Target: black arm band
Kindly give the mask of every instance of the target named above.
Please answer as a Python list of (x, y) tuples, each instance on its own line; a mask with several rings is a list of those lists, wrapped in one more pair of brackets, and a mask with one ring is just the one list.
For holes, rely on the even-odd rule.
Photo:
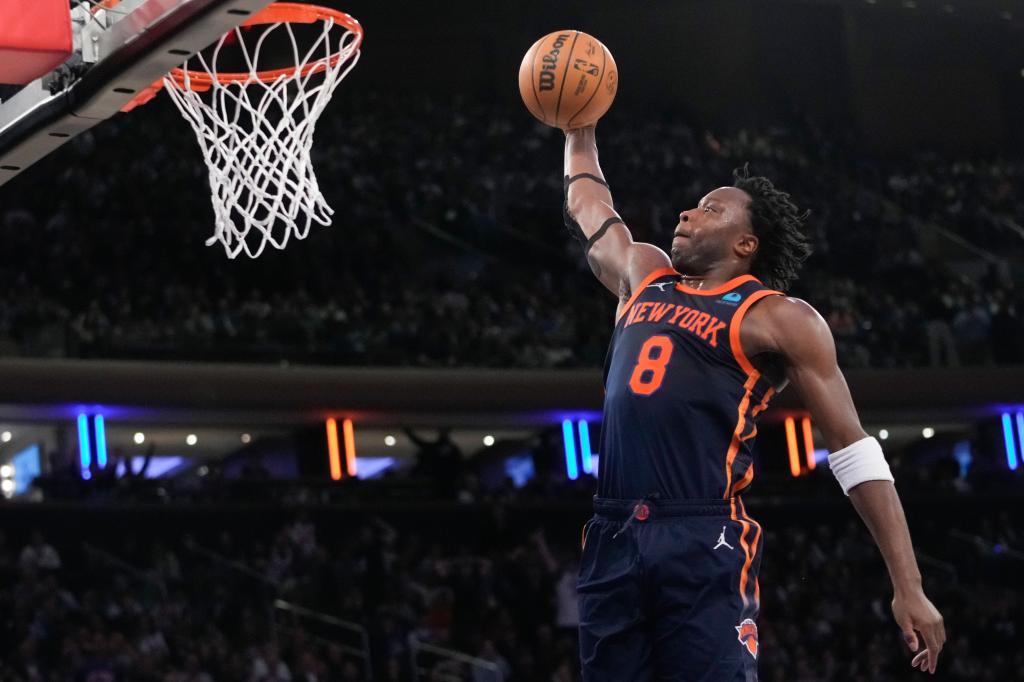
[(609, 218), (592, 237), (588, 240), (569, 208), (568, 199), (568, 188), (574, 182), (581, 179), (590, 179), (608, 188), (608, 184), (598, 176), (588, 173), (581, 173), (574, 176), (564, 176), (564, 189), (563, 220), (572, 237), (579, 240), (584, 246), (584, 253), (587, 254), (595, 242), (602, 237), (610, 226), (624, 221), (616, 217)]
[(607, 182), (598, 176), (588, 173), (581, 173), (574, 176), (565, 176), (564, 184), (564, 188), (567, 194), (569, 185), (578, 180), (583, 179), (590, 179), (608, 188)]
[(597, 241), (604, 236), (609, 227), (615, 224), (625, 224), (618, 216), (614, 216), (607, 219), (589, 240), (587, 240), (584, 246), (584, 253), (588, 254), (590, 250)]

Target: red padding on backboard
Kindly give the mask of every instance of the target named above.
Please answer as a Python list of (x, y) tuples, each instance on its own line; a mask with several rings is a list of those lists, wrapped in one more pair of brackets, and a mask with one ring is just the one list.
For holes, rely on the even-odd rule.
[(0, 0), (0, 83), (13, 84), (26, 84), (54, 69), (72, 55), (72, 39), (70, 5), (67, 0)]

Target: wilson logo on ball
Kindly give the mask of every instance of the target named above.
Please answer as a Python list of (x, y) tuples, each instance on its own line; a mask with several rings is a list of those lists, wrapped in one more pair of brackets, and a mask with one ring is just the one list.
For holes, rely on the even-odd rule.
[(552, 48), (547, 54), (542, 57), (542, 69), (539, 75), (539, 88), (542, 92), (554, 89), (555, 85), (555, 75), (554, 71), (557, 67), (558, 59), (562, 47), (564, 47), (565, 41), (570, 37), (569, 34), (560, 34), (553, 43)]

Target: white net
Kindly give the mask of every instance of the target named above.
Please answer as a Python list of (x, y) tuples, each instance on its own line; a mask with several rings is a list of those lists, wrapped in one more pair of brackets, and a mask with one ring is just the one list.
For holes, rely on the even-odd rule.
[[(282, 250), (291, 238), (304, 239), (313, 223), (330, 226), (332, 211), (320, 191), (312, 165), (311, 150), (315, 125), (336, 88), (359, 59), (359, 34), (332, 19), (324, 21), (312, 45), (302, 52), (292, 24), (284, 22), (237, 29), (223, 36), (206, 57), (201, 53), (185, 63), (180, 82), (172, 76), (165, 77), (163, 86), (195, 132), (208, 169), (216, 227), (206, 245), (220, 242), (231, 259), (243, 252), (254, 259), (269, 245)], [(261, 52), (272, 35), (279, 45), (282, 35), (287, 36), (296, 68), (280, 69), (265, 83), (256, 73), (270, 69), (260, 66)], [(221, 52), (227, 43), (233, 53), (239, 50), (249, 73), (223, 84), (217, 79)], [(191, 77), (189, 70), (209, 73), (213, 83)]]

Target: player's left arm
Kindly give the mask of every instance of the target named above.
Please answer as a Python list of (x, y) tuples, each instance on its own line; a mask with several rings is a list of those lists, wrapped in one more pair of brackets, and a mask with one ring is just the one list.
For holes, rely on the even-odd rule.
[[(847, 384), (838, 366), (834, 341), (827, 323), (809, 304), (794, 298), (771, 296), (752, 308), (741, 330), (741, 342), (749, 358), (760, 352), (772, 352), (783, 357), (788, 380), (798, 392), (823, 434), (830, 453), (855, 454), (844, 461), (857, 468), (870, 470), (867, 459), (861, 464), (856, 460), (866, 446), (877, 448), (877, 442), (869, 439), (861, 425)], [(876, 475), (886, 480), (871, 480), (871, 474), (862, 474), (866, 479), (847, 490), (850, 500), (872, 534), (886, 563), (894, 588), (893, 613), (911, 650), (917, 653), (912, 664), (934, 674), (939, 653), (946, 639), (942, 616), (924, 594), (919, 571), (902, 505), (887, 468), (883, 465), (884, 472)], [(925, 648), (921, 651), (917, 633), (923, 637)]]

